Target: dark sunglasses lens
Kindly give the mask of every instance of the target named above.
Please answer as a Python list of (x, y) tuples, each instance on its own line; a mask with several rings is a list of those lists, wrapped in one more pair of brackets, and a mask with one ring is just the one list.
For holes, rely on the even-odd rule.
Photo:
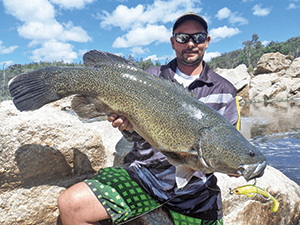
[(188, 42), (190, 37), (189, 36), (188, 34), (180, 33), (176, 34), (175, 35), (175, 40), (179, 43), (187, 43)]
[(207, 38), (206, 34), (202, 33), (198, 33), (198, 34), (191, 35), (193, 36), (193, 41), (198, 44), (200, 43), (204, 43), (205, 42)]
[(175, 39), (178, 43), (182, 43), (183, 44), (188, 42), (191, 37), (193, 41), (193, 42), (197, 44), (202, 43), (204, 43), (206, 41), (207, 35), (204, 33), (199, 33), (190, 35), (188, 34), (182, 33), (178, 33), (174, 35), (175, 37)]

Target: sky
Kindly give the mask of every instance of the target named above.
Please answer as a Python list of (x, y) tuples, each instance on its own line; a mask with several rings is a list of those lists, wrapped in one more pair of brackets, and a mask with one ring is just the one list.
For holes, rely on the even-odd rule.
[(95, 49), (125, 56), (131, 55), (137, 59), (150, 59), (154, 61), (158, 60), (163, 64), (175, 58), (175, 53), (170, 44), (173, 23), (178, 17), (187, 12), (195, 12), (204, 17), (208, 23), (208, 32), (212, 39), (205, 54), (206, 61), (221, 54), (243, 48), (243, 42), (251, 39), (253, 34), (257, 34), (261, 42), (266, 46), (270, 41), (281, 42), (300, 35), (300, 0), (217, 0), (213, 1), (197, 0), (146, 0), (142, 1), (134, 0), (1, 0), (0, 7), (0, 69), (16, 64), (26, 64), (43, 61), (50, 62), (63, 60), (67, 62), (82, 62), (82, 57), (85, 52)]

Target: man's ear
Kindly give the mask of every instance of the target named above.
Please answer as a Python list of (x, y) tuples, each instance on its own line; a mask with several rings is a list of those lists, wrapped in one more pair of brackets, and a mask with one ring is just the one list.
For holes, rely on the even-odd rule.
[(210, 42), (211, 41), (211, 37), (209, 36), (208, 35), (205, 43), (205, 49), (207, 49)]
[(171, 45), (172, 45), (172, 49), (176, 50), (175, 49), (174, 44), (175, 46), (175, 41), (174, 37), (170, 37)]

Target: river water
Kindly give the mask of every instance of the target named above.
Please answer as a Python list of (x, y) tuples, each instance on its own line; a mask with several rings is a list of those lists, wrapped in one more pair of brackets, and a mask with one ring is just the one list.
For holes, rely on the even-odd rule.
[(269, 165), (281, 171), (288, 177), (299, 185), (300, 185), (300, 101), (298, 102), (287, 102), (265, 103), (255, 103), (247, 104), (241, 107), (242, 123), (241, 133), (252, 143), (262, 151), (266, 157), (268, 165)]

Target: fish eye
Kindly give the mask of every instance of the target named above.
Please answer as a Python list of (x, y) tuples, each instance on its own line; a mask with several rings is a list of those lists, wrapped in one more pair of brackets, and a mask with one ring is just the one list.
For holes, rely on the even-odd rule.
[(250, 150), (249, 155), (250, 157), (254, 157), (255, 156), (255, 152), (252, 150)]

